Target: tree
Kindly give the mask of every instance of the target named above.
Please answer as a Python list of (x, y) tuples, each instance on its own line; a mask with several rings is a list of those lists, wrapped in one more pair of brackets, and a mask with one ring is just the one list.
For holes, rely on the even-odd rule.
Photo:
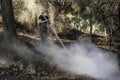
[(118, 8), (118, 12), (119, 24), (119, 28), (120, 26), (120, 4), (119, 2)]
[(8, 39), (10, 39), (17, 36), (16, 29), (14, 23), (14, 15), (12, 3), (12, 0), (0, 0), (1, 6), (1, 10), (3, 23), (3, 27), (5, 35), (7, 38)]

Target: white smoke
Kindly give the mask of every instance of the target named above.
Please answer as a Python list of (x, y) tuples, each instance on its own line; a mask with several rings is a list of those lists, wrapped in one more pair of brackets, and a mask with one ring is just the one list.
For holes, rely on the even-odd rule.
[[(51, 42), (49, 42), (44, 45), (41, 44), (37, 42), (35, 44), (34, 42), (32, 43), (38, 52), (47, 56), (53, 63), (54, 64), (56, 64), (58, 68), (64, 71), (66, 71), (80, 75), (84, 75), (88, 76), (101, 80), (120, 80), (119, 73), (119, 67), (117, 57), (116, 55), (110, 52), (106, 51), (103, 50), (99, 48), (91, 42), (89, 41), (85, 41), (87, 42), (74, 43), (69, 46), (65, 48), (60, 47), (55, 44)], [(29, 48), (22, 44), (14, 44), (13, 46), (16, 50), (18, 55), (19, 55), (29, 61), (35, 60), (34, 59), (34, 55), (35, 57), (36, 53), (32, 52)], [(39, 62), (39, 58), (36, 59), (36, 60), (38, 59)]]
[(29, 48), (22, 43), (18, 42), (18, 43), (12, 45), (12, 47), (16, 50), (16, 54), (20, 55), (18, 56), (21, 57), (27, 60), (28, 61), (32, 61), (34, 59), (32, 59), (34, 54)]
[(52, 58), (54, 63), (57, 64), (57, 67), (63, 70), (71, 72), (82, 75), (86, 75), (99, 79), (107, 79), (113, 75), (115, 75), (119, 70), (118, 62), (117, 59), (116, 55), (113, 54), (109, 52), (104, 51), (100, 49), (95, 45), (92, 43), (88, 41), (88, 42), (72, 44), (71, 46), (67, 47), (67, 50), (63, 48), (61, 48), (52, 43), (52, 45), (40, 46), (35, 45), (37, 49), (37, 50), (41, 51), (45, 54)]

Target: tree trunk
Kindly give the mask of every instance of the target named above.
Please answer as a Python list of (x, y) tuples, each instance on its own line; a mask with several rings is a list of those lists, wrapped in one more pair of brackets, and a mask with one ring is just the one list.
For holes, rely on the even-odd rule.
[(12, 0), (0, 0), (1, 6), (1, 10), (3, 22), (3, 27), (5, 35), (5, 36), (8, 40), (12, 38), (17, 36), (16, 29), (14, 23), (14, 12), (13, 11)]
[(120, 4), (119, 2), (118, 8), (118, 12), (119, 24), (119, 28), (120, 26)]
[(90, 18), (90, 38), (92, 41), (92, 33), (93, 29), (91, 21), (92, 21)]

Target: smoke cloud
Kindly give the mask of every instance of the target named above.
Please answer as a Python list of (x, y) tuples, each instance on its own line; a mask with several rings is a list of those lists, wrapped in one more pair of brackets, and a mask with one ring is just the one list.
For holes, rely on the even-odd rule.
[[(111, 52), (105, 51), (99, 48), (90, 41), (87, 41), (83, 42), (79, 42), (73, 43), (69, 46), (65, 47), (61, 47), (52, 42), (49, 42), (43, 45), (38, 42), (31, 42), (31, 43), (35, 48), (39, 54), (45, 54), (49, 60), (50, 58), (54, 65), (60, 69), (64, 71), (68, 71), (68, 72), (80, 75), (84, 75), (89, 76), (95, 78), (99, 80), (120, 80), (119, 73), (119, 67), (117, 57), (117, 55), (116, 55)], [(18, 55), (23, 58), (29, 61), (29, 62), (33, 60), (34, 60), (34, 56), (37, 54), (38, 57), (38, 53), (32, 52), (26, 45), (22, 44), (15, 44), (12, 46), (15, 50), (16, 49)], [(38, 59), (39, 62), (39, 56), (36, 60)]]
[(66, 48), (63, 48), (59, 47), (53, 43), (49, 43), (53, 45), (48, 45), (48, 43), (45, 47), (45, 45), (35, 45), (37, 49), (38, 50), (48, 56), (52, 58), (52, 60), (57, 66), (59, 68), (62, 70), (67, 71), (78, 74), (83, 75), (85, 75), (93, 77), (97, 79), (102, 79), (100, 80), (107, 79), (112, 76), (116, 74), (119, 70), (118, 62), (117, 60), (117, 56), (111, 53), (112, 52), (107, 52), (100, 49), (95, 45), (89, 41), (88, 42), (78, 43), (73, 44), (70, 46)]

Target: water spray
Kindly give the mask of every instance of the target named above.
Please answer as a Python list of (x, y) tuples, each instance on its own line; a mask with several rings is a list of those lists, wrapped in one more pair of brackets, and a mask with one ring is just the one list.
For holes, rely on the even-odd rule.
[[(69, 56), (70, 52), (72, 54), (66, 47), (58, 35), (56, 31), (54, 26), (50, 25), (49, 26), (53, 32), (60, 43), (66, 53), (66, 54), (64, 55)], [(41, 16), (45, 17), (43, 18), (49, 22), (49, 18), (48, 20), (44, 15)]]
[(59, 41), (62, 47), (65, 48), (66, 48), (64, 44), (58, 35), (55, 29), (55, 27), (50, 25), (51, 30), (52, 30), (56, 37)]
[[(59, 37), (56, 31), (54, 26), (50, 25), (49, 25), (51, 29), (60, 43), (63, 48), (66, 48), (64, 44), (60, 38)], [(45, 20), (48, 20), (44, 15), (43, 16)]]
[(68, 57), (71, 53), (72, 54), (67, 48), (62, 41), (58, 35), (55, 29), (55, 27), (50, 25), (50, 27), (58, 40), (66, 53), (67, 54), (63, 54)]

